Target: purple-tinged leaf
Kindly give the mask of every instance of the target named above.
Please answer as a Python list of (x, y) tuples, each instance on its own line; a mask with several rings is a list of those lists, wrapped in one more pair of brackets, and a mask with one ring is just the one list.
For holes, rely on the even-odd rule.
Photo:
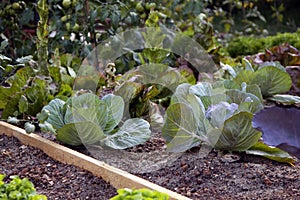
[(272, 107), (262, 110), (253, 117), (252, 126), (257, 129), (263, 132), (263, 142), (271, 146), (275, 146), (284, 150), (291, 154), (295, 155), (298, 158), (300, 158), (300, 125), (299, 121), (300, 117), (300, 110), (295, 108)]

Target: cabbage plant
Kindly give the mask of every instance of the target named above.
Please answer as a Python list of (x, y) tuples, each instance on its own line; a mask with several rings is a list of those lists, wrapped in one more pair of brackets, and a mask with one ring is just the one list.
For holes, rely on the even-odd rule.
[(42, 130), (54, 133), (57, 139), (58, 140), (66, 144), (74, 146), (83, 144), (88, 145), (92, 144), (110, 147), (116, 149), (125, 149), (143, 143), (149, 139), (151, 134), (149, 123), (143, 119), (133, 118), (121, 123), (124, 110), (124, 102), (121, 97), (109, 94), (100, 99), (96, 95), (87, 93), (70, 98), (66, 101), (58, 99), (51, 100), (49, 104), (44, 107), (38, 117), (40, 124)]
[(245, 67), (244, 71), (239, 68), (234, 68), (227, 64), (221, 64), (222, 68), (227, 71), (231, 75), (232, 81), (238, 85), (245, 83), (251, 85), (256, 85), (260, 87), (261, 93), (263, 97), (271, 97), (274, 95), (288, 92), (292, 85), (292, 80), (289, 74), (286, 70), (280, 63), (276, 62), (264, 62), (259, 65), (257, 70), (255, 70), (251, 63), (244, 58)]
[[(261, 133), (252, 127), (252, 122), (253, 114), (264, 108), (261, 99), (255, 95), (253, 93), (260, 93), (259, 87), (248, 86), (244, 85), (243, 90), (231, 89), (226, 89), (222, 83), (218, 83), (212, 84), (203, 82), (195, 85), (185, 84), (180, 85), (172, 97), (171, 103), (166, 112), (165, 121), (162, 133), (167, 142), (168, 149), (173, 152), (180, 152), (185, 151), (195, 146), (205, 143), (217, 149), (239, 151), (244, 151), (256, 144), (261, 137)], [(247, 91), (247, 87), (251, 88), (252, 94)]]
[[(122, 96), (125, 102), (126, 106), (125, 110), (129, 110), (131, 115), (138, 117), (145, 116), (148, 112), (150, 108), (150, 102), (154, 102), (163, 104), (163, 102), (168, 103), (168, 99), (171, 95), (173, 90), (181, 83), (187, 81), (186, 78), (181, 75), (183, 72), (163, 64), (145, 64), (140, 66), (136, 69), (130, 71), (123, 75), (119, 81), (120, 85), (115, 88), (114, 94)], [(193, 75), (192, 74), (186, 75), (190, 77)]]

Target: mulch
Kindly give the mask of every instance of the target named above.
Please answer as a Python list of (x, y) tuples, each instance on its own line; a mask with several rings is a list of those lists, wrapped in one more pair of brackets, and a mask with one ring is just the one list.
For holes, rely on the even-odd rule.
[(16, 138), (0, 135), (0, 174), (6, 174), (5, 181), (9, 181), (9, 176), (13, 175), (17, 175), (21, 178), (27, 177), (35, 186), (37, 193), (46, 195), (49, 200), (59, 200), (63, 199), (68, 200), (81, 200), (85, 199), (96, 200), (107, 200), (116, 194), (116, 189), (102, 179), (86, 171), (74, 166), (61, 163), (52, 159), (40, 150), (30, 146), (22, 145)]

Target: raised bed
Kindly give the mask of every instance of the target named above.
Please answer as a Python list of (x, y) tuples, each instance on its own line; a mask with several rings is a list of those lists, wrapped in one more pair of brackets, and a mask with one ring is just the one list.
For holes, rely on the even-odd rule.
[(130, 187), (139, 188), (144, 187), (167, 193), (174, 199), (250, 199), (298, 199), (300, 196), (300, 164), (298, 159), (294, 167), (287, 164), (275, 162), (268, 159), (256, 156), (244, 154), (232, 154), (241, 158), (231, 161), (230, 157), (225, 156), (215, 151), (204, 157), (199, 157), (197, 149), (188, 151), (173, 162), (168, 163), (165, 167), (149, 173), (136, 173), (135, 176), (129, 173), (108, 165), (102, 162), (50, 141), (36, 134), (26, 134), (24, 130), (0, 121), (0, 134), (4, 134), (18, 138), (21, 142), (41, 149), (55, 159), (65, 163), (72, 164), (86, 170), (90, 171), (97, 176), (101, 177), (116, 188)]
[(4, 122), (0, 122), (0, 135), (4, 134), (8, 136), (12, 136), (18, 139), (23, 144), (38, 148), (54, 159), (63, 163), (76, 166), (88, 171), (104, 180), (109, 183), (116, 188), (147, 188), (165, 193), (169, 195), (171, 199), (190, 200), (188, 198), (143, 179), (133, 175), (127, 172), (111, 166), (106, 164), (105, 163), (95, 159), (73, 150), (48, 140), (38, 135), (34, 134), (28, 134), (22, 129)]

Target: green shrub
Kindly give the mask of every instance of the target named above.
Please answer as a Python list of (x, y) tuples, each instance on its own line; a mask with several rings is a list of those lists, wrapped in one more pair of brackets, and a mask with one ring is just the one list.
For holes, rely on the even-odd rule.
[(227, 49), (228, 52), (231, 57), (236, 57), (242, 55), (252, 55), (262, 51), (264, 51), (264, 49), (269, 48), (273, 46), (279, 45), (283, 43), (288, 43), (298, 49), (300, 48), (300, 31), (293, 33), (280, 33), (274, 36), (269, 36), (264, 38), (250, 37), (243, 36), (236, 38), (229, 42)]
[(43, 195), (36, 194), (36, 191), (32, 182), (31, 182), (26, 178), (21, 179), (17, 176), (12, 176), (9, 178), (13, 179), (8, 183), (4, 183), (3, 180), (5, 176), (6, 175), (0, 174), (0, 199), (3, 200), (47, 200), (47, 196)]

